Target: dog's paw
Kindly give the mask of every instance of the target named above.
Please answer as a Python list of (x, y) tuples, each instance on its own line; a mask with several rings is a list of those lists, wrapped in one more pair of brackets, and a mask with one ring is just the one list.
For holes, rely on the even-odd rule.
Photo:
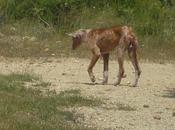
[(91, 81), (94, 83), (96, 80), (95, 76), (90, 76)]

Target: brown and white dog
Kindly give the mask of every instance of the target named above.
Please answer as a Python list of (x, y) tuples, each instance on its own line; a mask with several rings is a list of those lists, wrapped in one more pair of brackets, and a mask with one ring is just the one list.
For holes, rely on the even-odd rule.
[(82, 43), (86, 44), (93, 54), (93, 56), (88, 68), (88, 73), (90, 78), (92, 82), (95, 82), (95, 77), (93, 73), (93, 68), (100, 56), (104, 57), (103, 58), (104, 64), (103, 80), (102, 84), (107, 84), (108, 80), (108, 68), (109, 54), (112, 50), (116, 48), (117, 52), (117, 56), (119, 67), (118, 78), (116, 82), (114, 84), (115, 86), (120, 84), (122, 78), (125, 77), (123, 64), (124, 60), (124, 52), (127, 51), (135, 70), (135, 78), (133, 84), (130, 86), (137, 86), (138, 82), (141, 72), (138, 62), (137, 58), (137, 54), (136, 51), (138, 46), (138, 42), (137, 38), (132, 30), (132, 28), (127, 26), (119, 26), (117, 27), (106, 28), (100, 29), (81, 29), (73, 33), (69, 34), (68, 35), (72, 37), (73, 41), (72, 48), (73, 50), (80, 46)]

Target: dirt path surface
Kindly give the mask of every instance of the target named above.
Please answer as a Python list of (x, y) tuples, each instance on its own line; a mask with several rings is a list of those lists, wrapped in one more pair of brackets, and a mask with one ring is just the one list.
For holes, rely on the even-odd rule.
[[(17, 59), (5, 60), (1, 60), (0, 65), (0, 73), (6, 74), (14, 72), (25, 72), (38, 74), (42, 76), (45, 81), (51, 82), (51, 87), (48, 89), (54, 90), (58, 92), (65, 90), (80, 89), (83, 95), (96, 97), (103, 100), (105, 103), (104, 105), (97, 107), (81, 107), (74, 109), (75, 113), (78, 115), (77, 122), (89, 126), (96, 127), (100, 130), (168, 130), (175, 130), (175, 64), (165, 64), (145, 63), (141, 63), (142, 73), (139, 83), (139, 87), (129, 87), (128, 85), (132, 80), (134, 75), (134, 71), (130, 62), (125, 63), (127, 78), (123, 79), (121, 85), (116, 87), (112, 85), (116, 79), (118, 68), (116, 61), (110, 61), (109, 76), (109, 85), (91, 84), (88, 75), (86, 71), (89, 63), (88, 59), (63, 58), (61, 59), (42, 58), (42, 59), (33, 60), (29, 59), (27, 60)], [(102, 61), (99, 61), (94, 69), (97, 81), (95, 82), (100, 83), (102, 79)]]

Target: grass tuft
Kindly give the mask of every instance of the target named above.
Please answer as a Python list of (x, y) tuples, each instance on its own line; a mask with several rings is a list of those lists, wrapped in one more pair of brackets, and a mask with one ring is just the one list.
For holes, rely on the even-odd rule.
[(117, 103), (117, 109), (121, 111), (135, 111), (137, 109), (126, 104), (121, 103)]
[(98, 100), (100, 99), (88, 98), (81, 96), (80, 91), (81, 90), (77, 90), (77, 89), (75, 90), (70, 90), (61, 92), (58, 96), (58, 97), (60, 100), (58, 102), (59, 105), (64, 106), (70, 107), (77, 106), (88, 106), (92, 107), (94, 106), (98, 106), (103, 103), (101, 102), (103, 101)]
[(125, 111), (136, 111), (137, 109), (136, 108), (131, 106), (127, 104), (121, 103), (116, 103), (116, 105), (114, 106), (105, 106), (104, 109), (111, 110)]

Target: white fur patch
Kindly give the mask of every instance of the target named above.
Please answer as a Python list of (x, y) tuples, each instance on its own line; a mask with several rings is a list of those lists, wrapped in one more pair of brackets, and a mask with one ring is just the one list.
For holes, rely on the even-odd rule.
[(86, 29), (86, 33), (88, 34), (92, 29)]
[(134, 46), (131, 44), (130, 43), (129, 48), (132, 48)]
[(106, 78), (108, 77), (108, 71), (104, 71), (103, 74), (105, 79)]

